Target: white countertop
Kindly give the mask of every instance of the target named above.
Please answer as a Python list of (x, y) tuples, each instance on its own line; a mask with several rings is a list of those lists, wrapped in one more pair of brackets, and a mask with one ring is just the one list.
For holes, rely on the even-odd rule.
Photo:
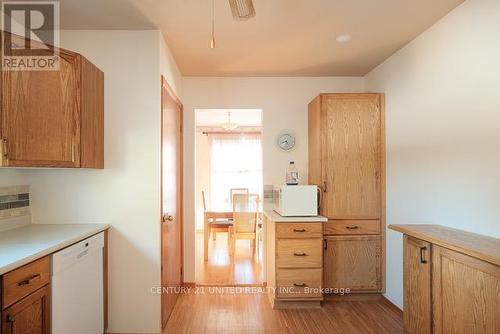
[(0, 275), (10, 271), (37, 259), (50, 254), (109, 228), (108, 224), (33, 224), (2, 232), (0, 232)]
[(276, 223), (297, 222), (326, 222), (329, 220), (325, 217), (321, 216), (317, 216), (295, 217), (284, 217), (280, 215), (274, 211), (267, 210), (263, 212), (265, 216)]

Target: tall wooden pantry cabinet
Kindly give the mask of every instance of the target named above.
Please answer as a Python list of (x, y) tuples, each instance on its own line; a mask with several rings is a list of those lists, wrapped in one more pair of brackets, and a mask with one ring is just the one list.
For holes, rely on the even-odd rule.
[(309, 105), (309, 183), (320, 187), (320, 214), (328, 218), (328, 222), (324, 224), (324, 288), (349, 288), (351, 292), (384, 292), (384, 282), (385, 194), (384, 145), (384, 95), (371, 93), (365, 94), (320, 94)]

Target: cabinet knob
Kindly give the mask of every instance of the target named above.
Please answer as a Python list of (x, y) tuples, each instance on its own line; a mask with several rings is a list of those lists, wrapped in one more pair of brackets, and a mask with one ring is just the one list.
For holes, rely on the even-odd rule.
[(8, 323), (12, 323), (16, 320), (15, 319), (13, 316), (9, 315), (7, 315), (6, 318), (6, 322)]

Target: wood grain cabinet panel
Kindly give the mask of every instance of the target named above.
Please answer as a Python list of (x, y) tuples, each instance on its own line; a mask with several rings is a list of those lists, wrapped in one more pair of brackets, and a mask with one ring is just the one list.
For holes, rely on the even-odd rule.
[(45, 286), (32, 294), (6, 309), (2, 313), (2, 334), (50, 334), (50, 286)]
[[(321, 114), (322, 118), (321, 139), (321, 186), (323, 190), (321, 213), (330, 219), (381, 219), (381, 182), (382, 166), (381, 111), (381, 94), (324, 94), (321, 100)], [(313, 175), (319, 174), (313, 171)]]
[(323, 228), (322, 223), (287, 223), (285, 224), (278, 224), (276, 227), (276, 233), (278, 238), (300, 238), (298, 239), (307, 238), (321, 238), (323, 234), (322, 230)]
[(2, 300), (2, 307), (4, 308), (9, 306), (50, 282), (50, 266), (49, 257), (47, 256), (4, 274), (2, 281), (2, 289), (3, 293)]
[(322, 274), (322, 269), (278, 269), (276, 272), (277, 298), (321, 298), (322, 296), (321, 290)]
[(348, 288), (353, 292), (380, 292), (382, 287), (381, 256), (381, 236), (327, 236), (324, 252), (324, 287), (333, 289), (342, 288)]
[(325, 235), (377, 235), (381, 233), (380, 222), (379, 220), (340, 220), (338, 221), (331, 221), (324, 223), (323, 231)]
[(277, 268), (322, 268), (322, 239), (277, 239)]
[(411, 237), (405, 235), (403, 252), (404, 254), (404, 290), (404, 324), (406, 333), (417, 333), (421, 334), (432, 333), (432, 311), (431, 288), (431, 244), (427, 242)]
[(434, 246), (432, 264), (432, 282), (434, 333), (438, 334), (459, 333), (475, 334), (480, 333), (489, 334), (500, 333), (500, 266), (496, 265), (438, 246)]
[(103, 73), (81, 55), (64, 49), (59, 49), (60, 69), (52, 71), (1, 71), (0, 111), (1, 167), (59, 167), (72, 168), (76, 167), (103, 168)]

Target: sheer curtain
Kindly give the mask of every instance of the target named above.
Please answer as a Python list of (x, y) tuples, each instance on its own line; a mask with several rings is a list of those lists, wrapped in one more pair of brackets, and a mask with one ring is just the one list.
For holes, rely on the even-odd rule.
[(262, 157), (261, 134), (212, 134), (209, 136), (210, 142), (210, 200), (211, 206), (215, 209), (226, 209), (230, 208), (230, 188), (248, 188), (250, 193), (259, 194), (262, 200)]

